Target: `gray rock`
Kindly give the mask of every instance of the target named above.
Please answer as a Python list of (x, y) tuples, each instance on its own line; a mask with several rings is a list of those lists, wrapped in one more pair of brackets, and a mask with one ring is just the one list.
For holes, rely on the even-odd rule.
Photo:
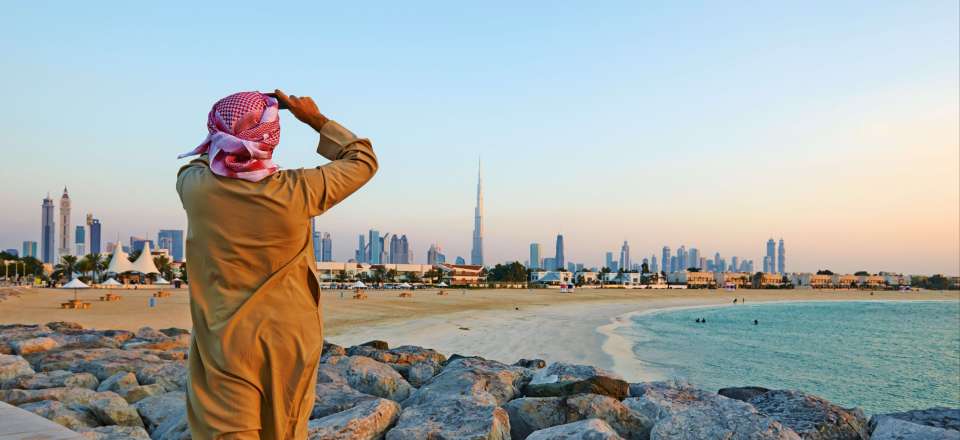
[(69, 407), (58, 401), (50, 400), (45, 400), (21, 405), (18, 407), (50, 420), (72, 430), (78, 430), (95, 427), (100, 425), (97, 419), (87, 412), (83, 410), (76, 410)]
[(476, 358), (460, 358), (448, 363), (441, 373), (432, 378), (403, 403), (404, 408), (422, 404), (431, 405), (446, 398), (464, 396), (474, 400), (480, 404), (491, 406), (500, 406), (520, 395), (519, 391), (530, 379), (530, 370), (493, 361)]
[(532, 369), (541, 369), (546, 367), (546, 362), (542, 359), (521, 359), (516, 362), (512, 365)]
[(960, 440), (960, 431), (941, 428), (913, 423), (905, 420), (890, 416), (883, 415), (879, 416), (875, 416), (871, 419), (871, 423), (873, 430), (871, 440)]
[(175, 392), (177, 391), (154, 396), (148, 397), (136, 402), (133, 406), (140, 416), (148, 432), (154, 434), (154, 438), (158, 438), (157, 433), (161, 431), (159, 428), (169, 422), (173, 425), (178, 424), (178, 419), (182, 419), (183, 423), (186, 424), (186, 397), (184, 392)]
[(7, 390), (0, 390), (0, 400), (15, 406), (35, 402), (46, 400), (56, 400), (68, 405), (88, 405), (91, 400), (98, 397), (98, 393), (92, 390), (84, 388), (68, 387), (30, 390), (13, 389)]
[(90, 440), (150, 440), (150, 437), (143, 427), (110, 425), (84, 430), (80, 433), (82, 438)]
[(142, 369), (162, 364), (164, 360), (157, 355), (158, 351), (144, 350), (126, 350), (110, 348), (81, 349), (65, 350), (61, 349), (30, 355), (29, 360), (34, 367), (42, 371), (67, 370), (78, 373), (82, 372), (91, 373), (102, 381), (119, 372), (136, 372)]
[(774, 390), (758, 395), (749, 401), (758, 411), (775, 419), (807, 440), (864, 440), (869, 439), (867, 419), (860, 409), (847, 409), (834, 405), (828, 401), (819, 397), (792, 390)]
[(533, 432), (568, 423), (573, 420), (568, 420), (564, 397), (525, 397), (512, 400), (502, 407), (508, 412), (512, 439), (519, 440), (526, 438)]
[(377, 399), (377, 397), (356, 391), (344, 383), (321, 383), (316, 384), (316, 397), (314, 406), (311, 415), (311, 419), (315, 419), (324, 417), (350, 409), (364, 402)]
[(393, 401), (379, 398), (362, 402), (350, 409), (321, 418), (309, 421), (309, 439), (318, 440), (371, 440), (382, 439), (386, 430), (395, 423), (400, 413), (400, 405)]
[(445, 356), (433, 350), (414, 346), (402, 346), (391, 349), (379, 349), (372, 346), (362, 345), (348, 348), (347, 354), (351, 356), (365, 356), (386, 364), (398, 371), (412, 386), (418, 387), (440, 371), (447, 360)]
[(116, 394), (111, 392), (98, 393), (98, 397), (89, 402), (89, 409), (94, 416), (104, 425), (116, 425), (144, 427), (143, 423), (136, 409), (127, 403), (123, 398)]
[(34, 390), (39, 389), (65, 387), (80, 387), (95, 390), (100, 383), (91, 373), (74, 373), (64, 370), (56, 370), (49, 372), (41, 372), (28, 376), (22, 376), (6, 384), (7, 385), (0, 388), (8, 388), (29, 389)]
[(156, 330), (151, 327), (142, 327), (135, 332), (134, 337), (138, 339), (147, 340), (162, 340), (167, 338), (168, 336), (160, 331)]
[(402, 401), (408, 397), (413, 389), (407, 381), (391, 367), (367, 357), (358, 356), (331, 357), (324, 366), (331, 369), (342, 377), (353, 388), (364, 393), (396, 401)]
[(13, 342), (11, 345), (15, 353), (22, 355), (26, 355), (34, 353), (44, 352), (55, 348), (59, 346), (59, 343), (55, 340), (49, 337), (38, 337), (21, 340)]
[(607, 370), (592, 366), (571, 364), (560, 362), (555, 362), (544, 368), (536, 371), (531, 381), (532, 384), (537, 384), (563, 382), (572, 382), (585, 380), (597, 376), (603, 376), (620, 380), (624, 379), (615, 373)]
[(611, 397), (621, 401), (629, 395), (629, 384), (625, 381), (604, 376), (595, 376), (584, 380), (574, 381), (565, 381), (550, 383), (530, 383), (524, 389), (525, 395), (535, 397), (567, 396), (577, 394), (597, 394)]
[[(960, 431), (960, 409), (955, 408), (937, 407), (926, 409), (914, 410), (903, 412), (875, 415), (874, 418), (885, 416), (891, 417), (922, 425), (951, 430)], [(871, 428), (875, 424), (872, 418), (870, 422)]]
[(718, 391), (719, 395), (729, 398), (748, 402), (755, 397), (770, 391), (769, 389), (761, 387), (751, 386), (745, 387), (733, 387), (723, 388)]
[(169, 391), (161, 384), (151, 384), (149, 385), (139, 385), (127, 391), (123, 396), (126, 401), (132, 404), (149, 397), (163, 394)]
[(800, 436), (771, 417), (761, 414), (750, 404), (703, 391), (682, 383), (668, 382), (654, 382), (641, 384), (633, 389), (638, 396), (623, 400), (624, 405), (645, 415), (655, 423), (650, 436), (651, 440), (668, 439), (688, 440), (710, 439), (741, 440), (764, 440), (768, 439), (791, 440), (799, 440)]
[(588, 419), (558, 426), (536, 431), (526, 438), (529, 440), (624, 440), (607, 423), (599, 419)]
[(168, 361), (145, 366), (137, 371), (137, 380), (142, 385), (160, 384), (167, 391), (186, 391), (188, 376), (188, 369), (185, 362), (179, 361)]
[(19, 355), (14, 355), (0, 354), (0, 383), (11, 381), (21, 376), (32, 375), (35, 373), (29, 362)]
[(511, 439), (509, 418), (504, 408), (479, 402), (466, 396), (447, 397), (432, 404), (424, 404), (408, 407), (403, 410), (395, 427), (387, 431), (386, 440), (412, 440), (435, 439), (480, 440), (507, 440)]
[(128, 391), (139, 386), (135, 373), (121, 371), (109, 377), (105, 380), (101, 382), (97, 389), (98, 392), (113, 391), (122, 397), (125, 396)]
[(510, 416), (511, 436), (515, 439), (523, 439), (535, 431), (551, 427), (594, 418), (603, 420), (613, 428), (620, 436), (630, 439), (647, 439), (653, 423), (648, 417), (627, 407), (614, 398), (593, 394), (580, 394), (568, 397), (522, 398), (511, 401), (504, 406)]
[(324, 341), (322, 351), (321, 362), (326, 362), (326, 358), (327, 359), (332, 356), (343, 356), (347, 355), (346, 349), (342, 346)]

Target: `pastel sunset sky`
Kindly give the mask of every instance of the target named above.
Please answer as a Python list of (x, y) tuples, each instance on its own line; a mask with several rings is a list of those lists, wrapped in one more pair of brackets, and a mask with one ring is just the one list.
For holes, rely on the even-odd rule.
[[(705, 253), (754, 259), (757, 267), (767, 237), (786, 239), (789, 270), (960, 272), (960, 12), (956, 0), (945, 1), (755, 2), (549, 2), (381, 2), (350, 8), (310, 2), (277, 6), (270, 2), (218, 4), (117, 2), (14, 2), (5, 6), (0, 46), (6, 105), (0, 106), (3, 157), (0, 248), (19, 248), (22, 240), (40, 240), (41, 199), (70, 187), (74, 224), (90, 212), (103, 221), (105, 240), (155, 233), (161, 228), (187, 228), (174, 185), (180, 154), (204, 139), (206, 114), (218, 98), (240, 90), (281, 90), (313, 97), (325, 114), (373, 141), (382, 169), (368, 186), (320, 218), (321, 229), (333, 233), (335, 259), (351, 258), (357, 235), (371, 228), (409, 235), (417, 263), (424, 262), (429, 243), (439, 242), (449, 258), (469, 255), (478, 156), (484, 167), (487, 263), (527, 259), (529, 242), (539, 242), (550, 257), (556, 233), (565, 234), (568, 260), (594, 265), (629, 239), (635, 259), (684, 244)], [(275, 160), (287, 169), (324, 163), (315, 153), (316, 135), (285, 112), (281, 114), (282, 136)]]

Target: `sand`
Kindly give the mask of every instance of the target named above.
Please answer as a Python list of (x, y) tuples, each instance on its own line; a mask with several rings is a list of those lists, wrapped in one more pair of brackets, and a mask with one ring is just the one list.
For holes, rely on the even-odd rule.
[[(881, 292), (838, 290), (740, 290), (733, 292), (718, 290), (658, 290), (580, 289), (570, 295), (554, 289), (519, 289), (473, 290), (445, 289), (446, 296), (438, 296), (436, 290), (417, 290), (413, 298), (400, 298), (397, 291), (368, 290), (369, 299), (350, 300), (351, 292), (324, 291), (322, 298), (326, 340), (343, 345), (351, 345), (374, 339), (384, 340), (393, 345), (411, 344), (434, 348), (446, 354), (472, 354), (510, 362), (522, 358), (541, 358), (549, 360), (594, 364), (626, 374), (630, 380), (651, 379), (642, 375), (643, 364), (632, 357), (629, 342), (616, 335), (616, 327), (627, 323), (630, 314), (670, 308), (729, 305), (734, 297), (746, 298), (747, 302), (857, 300), (960, 300), (960, 292)], [(73, 291), (58, 289), (29, 289), (22, 294), (0, 302), (0, 324), (74, 321), (91, 328), (135, 330), (144, 326), (190, 328), (188, 295), (185, 289), (167, 289), (172, 295), (158, 300), (155, 308), (148, 307), (149, 298), (156, 290), (110, 290), (123, 296), (120, 302), (98, 302), (104, 290), (80, 290), (78, 298), (93, 303), (89, 310), (63, 310), (59, 304), (73, 298)]]

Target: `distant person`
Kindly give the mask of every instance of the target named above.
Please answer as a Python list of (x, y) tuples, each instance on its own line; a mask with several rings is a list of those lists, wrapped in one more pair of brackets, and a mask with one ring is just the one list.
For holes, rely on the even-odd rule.
[(738, 301), (736, 297), (735, 299), (734, 297), (733, 304), (737, 304), (737, 300)]
[[(201, 145), (180, 157), (200, 155), (178, 171), (177, 189), (188, 220), (186, 246), (193, 331), (189, 360), (189, 385), (187, 391), (187, 414), (193, 439), (306, 439), (307, 424), (315, 399), (316, 372), (323, 344), (320, 292), (313, 252), (310, 222), (363, 186), (377, 172), (378, 164), (370, 143), (322, 115), (311, 98), (289, 96), (278, 90), (273, 94), (242, 91), (215, 102), (207, 117), (208, 135)], [(283, 108), (320, 134), (316, 152), (332, 162), (315, 168), (280, 170), (271, 158), (280, 136), (279, 112)]]
[(758, 325), (758, 320), (755, 319), (753, 322), (754, 325)]

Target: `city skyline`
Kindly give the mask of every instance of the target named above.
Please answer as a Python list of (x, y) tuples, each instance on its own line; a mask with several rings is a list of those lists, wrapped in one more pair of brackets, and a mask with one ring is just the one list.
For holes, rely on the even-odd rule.
[[(334, 259), (349, 259), (358, 233), (374, 226), (405, 232), (421, 262), (429, 243), (440, 243), (449, 257), (470, 257), (477, 155), (484, 157), (484, 263), (527, 259), (529, 242), (539, 242), (550, 255), (555, 232), (564, 231), (567, 259), (600, 264), (605, 253), (628, 239), (635, 259), (670, 243), (696, 243), (698, 249), (762, 261), (758, 243), (783, 236), (789, 243), (788, 271), (883, 269), (909, 273), (956, 273), (960, 264), (960, 37), (957, 2), (913, 2), (657, 5), (614, 1), (595, 8), (572, 4), (524, 5), (437, 5), (433, 8), (276, 5), (274, 14), (294, 17), (292, 25), (273, 29), (270, 39), (238, 34), (235, 47), (271, 55), (269, 68), (229, 71), (195, 67), (235, 64), (234, 52), (211, 52), (198, 45), (212, 20), (249, 21), (258, 17), (255, 11), (196, 5), (186, 17), (176, 8), (157, 8), (147, 13), (100, 4), (65, 4), (53, 9), (11, 5), (0, 43), (13, 106), (0, 109), (5, 152), (18, 164), (0, 175), (6, 216), (0, 221), (0, 248), (18, 248), (23, 240), (42, 242), (38, 200), (69, 185), (75, 226), (85, 210), (103, 219), (103, 240), (187, 226), (174, 186), (176, 172), (185, 162), (174, 157), (206, 136), (204, 121), (213, 101), (239, 90), (274, 90), (313, 96), (323, 113), (373, 142), (381, 169), (366, 187), (322, 216), (320, 229), (332, 235)], [(327, 162), (316, 155), (316, 133), (281, 111), (282, 137), (273, 159), (284, 168), (313, 167)], [(163, 131), (143, 137), (144, 120), (163, 121)], [(51, 101), (64, 113), (84, 116), (50, 120)], [(93, 105), (108, 96), (131, 98), (122, 105)], [(311, 26), (319, 15), (327, 18), (323, 27)]]

